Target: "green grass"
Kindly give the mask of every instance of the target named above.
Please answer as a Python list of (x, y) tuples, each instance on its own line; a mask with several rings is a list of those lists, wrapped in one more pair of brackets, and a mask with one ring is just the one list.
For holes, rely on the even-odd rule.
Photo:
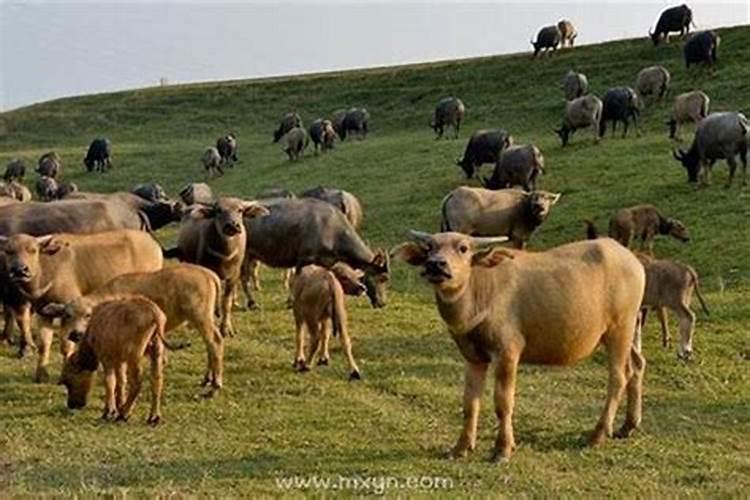
[[(90, 408), (74, 413), (66, 410), (61, 386), (31, 384), (33, 359), (18, 360), (4, 347), (0, 367), (0, 494), (88, 494), (99, 493), (246, 495), (286, 493), (275, 480), (287, 476), (446, 477), (454, 484), (442, 494), (518, 495), (725, 496), (746, 494), (750, 485), (750, 339), (748, 335), (750, 283), (749, 189), (721, 189), (728, 169), (719, 163), (710, 189), (694, 190), (671, 155), (664, 124), (669, 105), (662, 102), (643, 113), (642, 135), (592, 142), (590, 132), (582, 131), (562, 150), (550, 128), (559, 124), (562, 105), (560, 78), (570, 66), (588, 74), (593, 92), (632, 82), (641, 66), (662, 63), (673, 73), (672, 94), (699, 87), (711, 96), (713, 110), (749, 110), (748, 27), (722, 30), (721, 62), (715, 76), (685, 73), (677, 43), (655, 49), (644, 39), (577, 48), (532, 63), (528, 54), (298, 78), (169, 87), (59, 100), (0, 115), (0, 163), (19, 156), (31, 165), (42, 152), (54, 148), (63, 156), (63, 175), (87, 190), (121, 190), (141, 181), (158, 180), (172, 193), (186, 182), (203, 179), (198, 156), (219, 134), (231, 129), (239, 134), (241, 164), (213, 184), (217, 192), (248, 197), (272, 185), (299, 189), (321, 183), (354, 191), (365, 206), (364, 236), (376, 247), (400, 243), (407, 229), (437, 230), (440, 198), (463, 181), (454, 163), (472, 129), (493, 126), (507, 127), (519, 142), (535, 142), (545, 153), (547, 170), (541, 186), (564, 195), (531, 244), (537, 250), (581, 238), (583, 218), (594, 217), (603, 228), (613, 209), (648, 201), (687, 223), (694, 237), (690, 245), (659, 239), (656, 252), (694, 265), (700, 273), (712, 315), (698, 317), (695, 360), (685, 364), (659, 345), (657, 324), (649, 323), (644, 347), (647, 360), (643, 430), (628, 441), (612, 441), (596, 451), (583, 446), (583, 435), (592, 429), (604, 401), (606, 381), (605, 357), (601, 353), (571, 370), (521, 367), (514, 427), (519, 447), (508, 466), (487, 464), (496, 424), (488, 387), (481, 418), (478, 451), (466, 461), (451, 462), (440, 457), (459, 435), (463, 363), (440, 320), (427, 287), (405, 265), (396, 265), (387, 309), (374, 311), (362, 300), (350, 300), (350, 327), (364, 380), (348, 384), (343, 356), (335, 348), (332, 365), (301, 376), (292, 372), (293, 325), (276, 272), (266, 271), (261, 311), (235, 313), (239, 333), (226, 347), (226, 390), (213, 401), (196, 397), (205, 355), (194, 333), (179, 330), (174, 336), (194, 339), (190, 350), (171, 353), (166, 373), (165, 425), (153, 430), (145, 425), (148, 397), (145, 393), (127, 425), (99, 423), (103, 389), (98, 386)], [(373, 132), (366, 141), (343, 143), (332, 153), (290, 164), (270, 137), (279, 115), (297, 109), (307, 122), (342, 106), (364, 105), (371, 111)], [(460, 141), (434, 141), (426, 123), (437, 100), (450, 93), (464, 98), (469, 112)], [(97, 135), (107, 135), (114, 143), (114, 169), (107, 175), (86, 175), (80, 163), (90, 139)], [(174, 227), (160, 235), (165, 244), (174, 236)], [(59, 373), (59, 358), (54, 356), (53, 374)]]

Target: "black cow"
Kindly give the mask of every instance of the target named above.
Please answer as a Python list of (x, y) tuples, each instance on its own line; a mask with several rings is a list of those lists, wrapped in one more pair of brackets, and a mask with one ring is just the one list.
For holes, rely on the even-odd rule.
[(95, 170), (103, 172), (111, 168), (111, 142), (106, 138), (96, 138), (91, 143), (83, 162), (89, 172), (91, 172)]
[(720, 40), (719, 36), (713, 31), (702, 31), (694, 34), (687, 40), (683, 48), (683, 53), (687, 69), (692, 65), (699, 64), (704, 64), (708, 66), (714, 66), (718, 59), (717, 53)]
[(499, 160), (501, 152), (512, 145), (512, 137), (503, 129), (498, 128), (494, 129), (484, 129), (474, 132), (470, 138), (465, 150), (464, 157), (456, 161), (456, 164), (461, 167), (469, 179), (473, 177), (479, 167), (483, 164), (490, 163), (494, 164)]
[(669, 43), (669, 32), (679, 32), (681, 37), (690, 31), (690, 25), (693, 21), (692, 16), (692, 11), (686, 4), (678, 6), (669, 8), (662, 12), (657, 22), (656, 28), (653, 32), (649, 31), (649, 35), (652, 41), (655, 46), (659, 44), (663, 37)]
[(603, 102), (602, 116), (599, 125), (599, 136), (603, 137), (607, 126), (607, 122), (612, 122), (612, 134), (614, 135), (616, 128), (617, 122), (624, 122), (623, 138), (627, 133), (631, 118), (637, 130), (637, 119), (640, 113), (639, 106), (639, 101), (637, 95), (633, 89), (629, 87), (616, 87), (608, 90), (604, 95)]
[(557, 25), (552, 25), (541, 28), (537, 35), (536, 41), (532, 40), (531, 43), (534, 48), (534, 57), (536, 57), (543, 48), (546, 52), (550, 49), (556, 51), (559, 44), (560, 44), (562, 37), (561, 33)]

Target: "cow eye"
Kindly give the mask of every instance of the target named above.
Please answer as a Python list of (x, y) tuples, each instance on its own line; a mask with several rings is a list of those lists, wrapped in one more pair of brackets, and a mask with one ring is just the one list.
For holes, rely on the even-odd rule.
[(462, 254), (466, 254), (464, 253), (468, 252), (468, 246), (465, 244), (461, 244), (459, 247), (459, 252)]

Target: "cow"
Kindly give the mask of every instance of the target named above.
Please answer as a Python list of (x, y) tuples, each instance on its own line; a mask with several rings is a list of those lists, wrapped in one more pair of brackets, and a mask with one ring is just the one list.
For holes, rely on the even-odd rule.
[[(239, 162), (237, 154), (238, 146), (236, 135), (233, 133), (229, 133), (217, 139), (216, 144), (216, 150), (219, 154), (221, 160), (220, 164), (225, 164), (232, 168), (235, 162)], [(204, 154), (204, 168), (205, 166), (205, 158), (207, 154), (207, 150)]]
[(464, 186), (451, 191), (441, 202), (441, 232), (456, 232), (474, 236), (506, 236), (516, 248), (524, 248), (534, 232), (548, 217), (552, 207), (559, 201), (561, 194), (542, 191), (525, 192), (517, 189), (503, 189), (496, 191), (480, 188), (473, 188)]
[(32, 197), (30, 190), (17, 180), (7, 181), (0, 181), (0, 196), (11, 197), (23, 203), (31, 201)]
[(15, 180), (20, 182), (25, 176), (26, 168), (24, 162), (19, 159), (15, 159), (10, 161), (7, 165), (2, 179), (6, 182), (10, 182)]
[(75, 200), (104, 201), (114, 207), (118, 207), (122, 217), (126, 217), (131, 220), (139, 219), (141, 223), (137, 225), (131, 224), (122, 226), (122, 228), (131, 228), (155, 231), (171, 223), (180, 221), (182, 214), (182, 207), (179, 202), (167, 201), (161, 201), (151, 202), (135, 194), (125, 191), (110, 193), (94, 193), (77, 191), (66, 196), (64, 202)]
[(196, 204), (211, 205), (215, 200), (213, 192), (209, 185), (205, 183), (190, 183), (185, 186), (179, 191), (178, 196), (183, 203), (188, 206)]
[(161, 202), (169, 202), (170, 200), (162, 186), (160, 184), (153, 182), (147, 183), (139, 184), (132, 188), (131, 192), (147, 201), (154, 203)]
[(544, 173), (544, 158), (539, 148), (532, 144), (512, 146), (503, 152), (495, 166), (492, 176), (483, 178), (483, 184), (485, 188), (495, 190), (512, 187), (520, 187), (526, 191), (534, 191), (536, 186), (536, 179)]
[(122, 295), (137, 295), (145, 297), (152, 301), (166, 314), (167, 320), (164, 330), (165, 334), (187, 323), (201, 335), (206, 346), (208, 360), (206, 372), (203, 379), (203, 386), (211, 384), (211, 391), (206, 395), (211, 395), (223, 386), (223, 339), (215, 323), (214, 316), (218, 309), (218, 304), (221, 294), (221, 282), (215, 273), (203, 267), (184, 263), (179, 263), (151, 272), (129, 273), (117, 277), (98, 288), (92, 293), (77, 298), (67, 304), (50, 303), (42, 309), (41, 314), (49, 318), (61, 317), (61, 332), (63, 339), (69, 334), (79, 335), (86, 330), (88, 322), (97, 305)]
[(386, 305), (386, 287), (390, 277), (390, 268), (387, 254), (381, 250), (373, 251), (367, 246), (341, 211), (329, 203), (314, 198), (280, 199), (262, 202), (270, 212), (269, 216), (252, 219), (244, 218), (248, 233), (246, 257), (242, 267), (242, 283), (250, 309), (258, 306), (248, 286), (253, 260), (258, 260), (271, 267), (287, 269), (292, 268), (298, 269), (308, 264), (316, 264), (329, 268), (337, 262), (343, 262), (354, 268), (366, 272), (363, 281), (367, 287), (367, 294), (373, 307), (380, 308)]
[[(330, 333), (328, 325), (330, 320), (332, 333), (340, 338), (342, 349), (349, 365), (349, 380), (361, 380), (361, 374), (352, 354), (352, 348), (348, 330), (347, 314), (344, 294), (361, 295), (367, 289), (360, 281), (362, 275), (343, 263), (337, 263), (329, 269), (315, 265), (308, 265), (300, 269), (296, 275), (292, 286), (293, 308), (296, 330), (294, 368), (301, 372), (308, 371), (308, 359), (310, 364), (319, 352), (318, 365), (328, 365), (330, 357), (328, 348)], [(304, 328), (310, 336), (310, 348), (307, 357), (304, 351)]]
[(444, 130), (449, 126), (453, 127), (454, 133), (454, 138), (457, 139), (459, 135), (460, 127), (465, 115), (465, 106), (461, 99), (454, 97), (447, 97), (440, 100), (435, 109), (433, 118), (429, 125), (433, 129), (436, 134), (436, 139), (443, 138)]
[(342, 212), (355, 230), (359, 230), (361, 226), (363, 217), (363, 211), (360, 201), (350, 192), (334, 188), (329, 188), (319, 185), (305, 190), (300, 194), (300, 198), (315, 198), (330, 203)]
[[(653, 253), (653, 243), (656, 235), (669, 235), (676, 239), (685, 243), (690, 241), (690, 234), (685, 224), (674, 218), (664, 216), (655, 206), (648, 204), (644, 204), (620, 209), (609, 220), (609, 237), (617, 241), (627, 248), (631, 248), (636, 240), (640, 240), (640, 251)], [(589, 235), (590, 240), (597, 237), (597, 231), (592, 221), (587, 220)]]
[(702, 119), (709, 115), (710, 98), (703, 91), (693, 91), (680, 94), (675, 98), (670, 118), (667, 122), (669, 129), (669, 136), (672, 140), (678, 138), (678, 131), (679, 125), (692, 121), (697, 126)]
[(750, 126), (747, 118), (742, 113), (732, 112), (710, 113), (700, 122), (696, 130), (693, 141), (689, 150), (679, 149), (673, 152), (674, 158), (680, 162), (687, 171), (689, 183), (696, 183), (700, 180), (705, 185), (710, 184), (710, 176), (712, 167), (717, 160), (725, 159), (730, 168), (729, 176), (725, 187), (730, 188), (737, 166), (735, 156), (739, 155), (743, 168), (743, 187), (747, 182), (747, 167), (748, 133)]
[(365, 139), (369, 131), (369, 125), (370, 113), (364, 108), (358, 108), (354, 107), (349, 109), (344, 117), (340, 131), (337, 131), (339, 136), (342, 141), (346, 139), (349, 134), (356, 135), (358, 139)]
[(567, 46), (572, 48), (574, 44), (575, 40), (578, 35), (574, 25), (571, 21), (566, 19), (562, 19), (557, 23), (557, 27), (561, 35), (561, 47), (563, 48)]
[(301, 118), (299, 114), (295, 113), (288, 113), (282, 117), (280, 121), (279, 126), (273, 133), (274, 143), (276, 143), (289, 132), (292, 128), (299, 127), (303, 126)]
[(290, 129), (284, 137), (284, 151), (288, 156), (289, 161), (296, 161), (304, 155), (304, 151), (309, 144), (309, 136), (303, 127), (295, 127)]
[(216, 147), (207, 147), (201, 157), (201, 162), (206, 172), (207, 177), (212, 177), (215, 172), (220, 176), (224, 174), (223, 167), (222, 169), (223, 158)]
[(44, 175), (37, 178), (35, 185), (35, 191), (38, 199), (43, 202), (47, 202), (58, 199), (58, 192), (59, 188), (58, 184), (54, 178), (49, 176)]
[(513, 139), (507, 131), (499, 128), (493, 129), (483, 129), (475, 131), (470, 138), (467, 144), (463, 157), (456, 160), (456, 165), (460, 166), (464, 172), (468, 180), (478, 174), (479, 169), (483, 164), (490, 163), (494, 164), (498, 161), (503, 150), (508, 148), (513, 145)]
[(101, 137), (93, 140), (90, 145), (83, 162), (88, 172), (97, 171), (104, 172), (111, 168), (111, 142), (106, 138)]
[(622, 138), (626, 137), (630, 121), (632, 120), (637, 132), (638, 128), (637, 119), (640, 113), (640, 105), (638, 97), (634, 90), (629, 87), (616, 87), (608, 89), (604, 96), (601, 119), (599, 125), (599, 136), (603, 137), (607, 127), (607, 122), (612, 122), (612, 135), (614, 136), (618, 122), (623, 122), (624, 128)]
[(562, 87), (564, 91), (566, 101), (571, 101), (586, 94), (588, 90), (588, 81), (585, 74), (569, 70), (563, 78)]
[(577, 98), (566, 103), (561, 126), (559, 129), (554, 129), (555, 133), (559, 136), (563, 147), (567, 145), (572, 135), (580, 128), (591, 127), (594, 134), (595, 142), (599, 142), (599, 130), (601, 121), (603, 105), (602, 101), (595, 95), (589, 94)]
[(562, 35), (557, 25), (549, 25), (551, 26), (546, 26), (540, 29), (536, 37), (536, 41), (532, 40), (530, 42), (534, 48), (534, 52), (533, 57), (536, 58), (540, 51), (544, 50), (545, 54), (549, 54), (549, 49), (555, 52), (562, 39)]
[[(56, 234), (38, 237), (27, 234), (15, 234), (11, 236), (0, 236), (0, 251), (4, 256), (8, 279), (12, 283), (14, 296), (21, 299), (12, 304), (18, 325), (23, 335), (19, 355), (36, 344), (31, 335), (31, 311), (39, 311), (50, 302), (65, 303), (91, 292), (119, 275), (131, 272), (145, 272), (159, 270), (162, 266), (162, 249), (158, 242), (148, 233), (134, 230), (121, 230), (89, 234)], [(47, 380), (50, 349), (53, 338), (52, 322), (42, 318), (39, 330), (38, 360), (34, 381), (41, 382)], [(69, 343), (61, 339), (61, 353), (66, 356), (70, 350)]]
[(659, 65), (655, 65), (641, 69), (637, 75), (635, 84), (635, 88), (640, 101), (644, 103), (646, 97), (651, 96), (658, 100), (664, 97), (668, 92), (671, 79), (671, 75), (665, 67)]
[(67, 181), (63, 181), (58, 183), (58, 187), (56, 193), (57, 199), (64, 199), (75, 193), (79, 192), (79, 188), (75, 183)]
[(346, 109), (338, 109), (332, 113), (330, 120), (334, 129), (334, 130), (340, 139), (343, 133), (345, 136), (344, 128), (344, 121), (346, 117), (348, 110)]
[(645, 270), (633, 254), (613, 240), (578, 241), (542, 252), (528, 252), (487, 245), (499, 241), (494, 238), (478, 238), (456, 233), (429, 234), (411, 231), (411, 240), (395, 248), (392, 253), (410, 265), (420, 267), (422, 275), (433, 288), (438, 311), (466, 362), (463, 404), (463, 429), (449, 457), (462, 458), (475, 449), (481, 397), (486, 374), (490, 364), (495, 361), (495, 411), (499, 421), (499, 429), (492, 456), (494, 461), (508, 461), (515, 447), (512, 419), (518, 363), (570, 366), (590, 356), (601, 343), (607, 351), (609, 378), (606, 404), (589, 442), (593, 446), (600, 445), (613, 434), (613, 421), (623, 393), (627, 393), (626, 418), (616, 437), (627, 437), (640, 426), (642, 409), (642, 385), (646, 362), (641, 352), (641, 333), (638, 318), (645, 287)]
[(714, 67), (718, 60), (718, 48), (720, 44), (720, 37), (713, 31), (703, 31), (693, 34), (685, 43), (683, 49), (683, 54), (686, 66), (688, 69), (693, 65), (703, 64), (709, 67)]
[(231, 316), (231, 308), (245, 254), (247, 234), (242, 218), (261, 218), (268, 214), (268, 210), (255, 201), (244, 201), (236, 198), (222, 197), (210, 205), (194, 205), (182, 221), (175, 248), (165, 251), (165, 258), (178, 258), (182, 261), (203, 266), (215, 272), (222, 282), (223, 289), (220, 307), (221, 316), (220, 331), (222, 336), (233, 336), (234, 332)]
[(309, 135), (314, 145), (316, 156), (318, 153), (319, 148), (324, 152), (328, 150), (333, 149), (335, 140), (337, 135), (330, 120), (319, 118), (312, 122), (309, 128)]
[(149, 357), (151, 368), (151, 408), (147, 422), (151, 427), (161, 423), (161, 400), (163, 388), (163, 368), (166, 361), (164, 335), (166, 317), (156, 304), (140, 295), (104, 302), (92, 310), (89, 327), (79, 341), (79, 348), (64, 362), (59, 384), (66, 386), (68, 409), (85, 408), (98, 366), (102, 364), (106, 391), (106, 403), (102, 419), (128, 421), (130, 412), (141, 389), (140, 362), (145, 355)]
[(52, 151), (42, 155), (38, 161), (36, 172), (41, 176), (47, 176), (56, 179), (62, 169), (61, 159), (57, 153)]
[(649, 35), (655, 47), (663, 39), (669, 44), (669, 32), (679, 32), (681, 37), (690, 32), (690, 26), (693, 22), (692, 11), (687, 5), (683, 5), (672, 7), (667, 9), (662, 12), (657, 22), (655, 30), (653, 32), (649, 30)]

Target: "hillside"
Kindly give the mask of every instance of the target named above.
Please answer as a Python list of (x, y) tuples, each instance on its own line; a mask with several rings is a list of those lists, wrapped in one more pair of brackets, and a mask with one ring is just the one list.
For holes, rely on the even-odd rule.
[[(75, 414), (65, 409), (62, 387), (30, 384), (33, 359), (15, 360), (13, 349), (5, 348), (0, 369), (0, 489), (11, 493), (119, 491), (245, 495), (252, 491), (280, 494), (275, 478), (286, 476), (440, 476), (454, 479), (454, 493), (644, 495), (737, 494), (750, 487), (750, 443), (748, 295), (750, 288), (750, 191), (740, 186), (741, 174), (730, 190), (722, 189), (728, 172), (723, 161), (715, 166), (712, 186), (701, 190), (688, 185), (683, 168), (673, 159), (665, 125), (672, 99), (649, 107), (641, 115), (641, 135), (605, 139), (595, 146), (588, 131), (580, 131), (564, 150), (551, 128), (559, 126), (563, 103), (559, 82), (569, 67), (585, 73), (595, 94), (617, 85), (632, 85), (638, 69), (658, 62), (672, 72), (671, 95), (702, 88), (711, 98), (711, 110), (750, 110), (750, 66), (747, 62), (750, 27), (723, 29), (717, 74), (685, 71), (678, 43), (654, 48), (646, 38), (576, 48), (533, 62), (528, 54), (295, 78), (178, 86), (64, 99), (0, 114), (0, 165), (17, 156), (33, 166), (40, 154), (53, 148), (63, 156), (63, 175), (85, 190), (112, 191), (147, 181), (159, 181), (171, 194), (188, 182), (204, 179), (199, 155), (221, 132), (237, 131), (241, 163), (211, 185), (217, 192), (249, 198), (265, 188), (282, 186), (297, 190), (320, 183), (349, 190), (359, 196), (365, 208), (364, 235), (373, 246), (389, 247), (402, 241), (408, 228), (437, 231), (439, 202), (447, 192), (465, 182), (455, 164), (472, 129), (500, 126), (510, 131), (519, 143), (534, 143), (544, 151), (547, 171), (540, 188), (562, 193), (561, 201), (530, 244), (533, 249), (545, 248), (583, 237), (583, 218), (594, 218), (602, 229), (615, 208), (649, 201), (684, 222), (693, 234), (690, 244), (658, 239), (656, 253), (690, 263), (699, 271), (712, 315), (698, 314), (695, 362), (683, 363), (659, 345), (657, 321), (649, 322), (645, 343), (647, 367), (644, 430), (632, 439), (591, 451), (582, 446), (582, 435), (593, 427), (605, 397), (606, 373), (602, 354), (572, 370), (521, 368), (515, 422), (519, 451), (503, 469), (486, 464), (495, 425), (490, 388), (485, 391), (477, 452), (465, 462), (448, 462), (439, 457), (459, 433), (463, 364), (416, 272), (396, 265), (387, 309), (375, 311), (359, 300), (349, 301), (355, 353), (365, 376), (360, 384), (345, 383), (344, 358), (335, 347), (332, 366), (301, 376), (292, 372), (293, 322), (275, 272), (266, 272), (260, 312), (235, 312), (240, 334), (227, 342), (226, 391), (211, 402), (195, 399), (204, 351), (193, 332), (174, 332), (194, 342), (190, 351), (171, 353), (166, 373), (165, 426), (153, 431), (143, 424), (149, 396), (143, 395), (132, 420), (126, 425), (102, 425), (98, 420), (103, 389), (97, 386), (90, 408)], [(366, 141), (347, 141), (328, 154), (291, 163), (271, 139), (280, 115), (295, 109), (306, 122), (348, 106), (364, 106), (371, 112), (371, 134)], [(461, 96), (468, 109), (460, 140), (435, 141), (427, 125), (436, 101), (447, 95)], [(114, 142), (113, 170), (105, 175), (85, 174), (81, 161), (90, 140), (102, 134)], [(165, 244), (174, 236), (174, 227), (159, 234)], [(692, 126), (682, 130), (683, 141), (692, 138)], [(59, 359), (54, 354), (53, 373), (59, 373)]]

